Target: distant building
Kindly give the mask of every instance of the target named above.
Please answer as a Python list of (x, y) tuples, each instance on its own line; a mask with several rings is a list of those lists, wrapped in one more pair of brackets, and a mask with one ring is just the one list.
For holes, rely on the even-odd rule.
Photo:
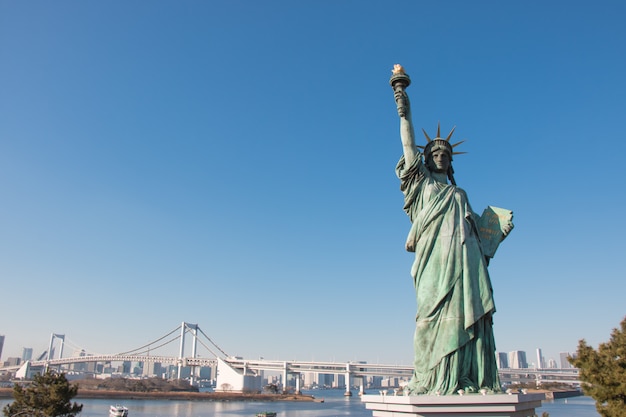
[(542, 352), (540, 348), (537, 348), (536, 351), (536, 356), (537, 356), (536, 360), (537, 360), (536, 364), (536, 368), (542, 369), (545, 368), (545, 361), (542, 355)]
[(263, 381), (259, 374), (246, 369), (245, 373), (240, 370), (233, 368), (227, 363), (218, 358), (217, 377), (215, 392), (252, 392), (261, 391)]
[(0, 358), (2, 357), (2, 353), (5, 337), (4, 335), (0, 335)]
[(164, 366), (162, 365), (163, 370), (165, 375), (165, 378), (169, 379), (176, 378), (177, 376), (178, 370), (178, 366), (176, 365), (168, 365)]
[[(191, 377), (192, 373), (192, 367), (188, 366), (184, 366), (180, 368), (180, 378), (182, 379), (186, 379)], [(178, 376), (178, 368), (177, 368), (174, 374), (177, 378)]]
[(382, 382), (383, 378), (382, 376), (372, 376), (371, 381), (369, 386), (377, 388), (382, 386)]
[(313, 372), (307, 372), (302, 374), (303, 378), (303, 387), (304, 387), (308, 389), (313, 388), (317, 388), (318, 386), (317, 377), (317, 373)]
[(20, 365), (21, 361), (21, 358), (17, 357), (10, 357), (4, 362), (4, 366), (16, 366)]
[(552, 358), (548, 359), (547, 368), (551, 369), (555, 369), (558, 368), (557, 362)]
[(199, 373), (199, 375), (200, 379), (209, 380), (213, 378), (215, 374), (216, 364), (215, 366), (201, 367)]
[[(103, 366), (102, 365), (97, 363), (98, 362), (88, 362), (86, 363), (85, 364), (85, 372), (92, 373), (102, 373)], [(93, 356), (91, 354), (87, 356)]]
[(526, 358), (526, 351), (513, 351), (509, 353), (509, 367), (512, 369), (521, 369), (528, 368), (528, 364)]
[(577, 356), (575, 354), (571, 354), (568, 352), (560, 352), (559, 357), (560, 355), (561, 368), (564, 369), (570, 369), (574, 367), (569, 363), (569, 362), (567, 358), (570, 356), (574, 358)]
[(162, 367), (160, 362), (145, 362), (142, 370), (142, 374), (143, 376), (152, 377), (159, 377), (162, 375), (163, 371)]
[(23, 348), (22, 357), (22, 361), (28, 361), (32, 359), (33, 351), (33, 350), (34, 349), (25, 347)]
[(315, 372), (308, 372), (303, 374), (303, 387), (310, 388), (332, 387), (334, 383), (335, 375), (333, 374), (327, 374)]
[(142, 375), (144, 363), (140, 361), (138, 362), (132, 362), (131, 365), (131, 372), (129, 372), (133, 375), (138, 376)]
[(333, 374), (326, 374), (318, 373), (317, 376), (317, 382), (319, 386), (326, 387), (333, 387), (335, 379), (335, 375)]
[(381, 384), (380, 384), (382, 388), (396, 388), (400, 386), (399, 384), (400, 380), (398, 377), (390, 377), (388, 378), (384, 378), (381, 380)]
[(504, 352), (498, 352), (496, 357), (497, 367), (498, 369), (502, 369), (509, 368), (508, 358), (508, 354)]
[(339, 374), (335, 375), (332, 387), (335, 388), (345, 388), (346, 386), (346, 379), (345, 374)]

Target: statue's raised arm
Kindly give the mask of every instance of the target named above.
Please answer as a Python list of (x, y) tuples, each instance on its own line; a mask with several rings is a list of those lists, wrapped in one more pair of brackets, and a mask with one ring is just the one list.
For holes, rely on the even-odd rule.
[(421, 156), (416, 146), (413, 126), (411, 116), (410, 101), (406, 89), (410, 84), (410, 78), (405, 72), (403, 67), (399, 64), (395, 64), (392, 73), (390, 83), (394, 91), (394, 97), (396, 102), (398, 114), (400, 118), (400, 133), (406, 165), (410, 166), (416, 158)]

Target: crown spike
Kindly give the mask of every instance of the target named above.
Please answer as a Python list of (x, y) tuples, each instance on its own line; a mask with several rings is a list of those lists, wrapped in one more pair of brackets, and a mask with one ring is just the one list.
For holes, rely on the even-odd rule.
[(436, 137), (438, 138), (442, 137), (440, 135), (440, 122), (438, 122), (437, 133)]
[(461, 140), (463, 141), (460, 141), (452, 145), (452, 148), (454, 148), (459, 145), (465, 142), (465, 140)]
[(427, 140), (427, 142), (431, 142), (431, 139), (423, 128), (422, 129), (423, 133), (425, 136)]
[(469, 152), (453, 152), (453, 155), (466, 154)]
[(446, 141), (450, 142), (449, 141), (454, 132), (456, 128), (456, 126), (454, 126), (448, 135), (446, 139)]

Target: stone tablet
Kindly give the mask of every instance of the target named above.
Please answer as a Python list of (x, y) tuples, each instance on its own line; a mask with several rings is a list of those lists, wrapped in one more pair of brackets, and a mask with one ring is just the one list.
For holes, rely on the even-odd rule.
[(504, 236), (504, 227), (512, 222), (513, 212), (509, 210), (492, 206), (488, 206), (483, 212), (478, 221), (479, 235), (485, 256), (493, 258), (498, 247)]

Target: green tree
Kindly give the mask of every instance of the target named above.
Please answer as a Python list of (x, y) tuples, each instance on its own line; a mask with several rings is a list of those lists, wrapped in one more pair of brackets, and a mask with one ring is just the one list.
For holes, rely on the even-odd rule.
[(36, 375), (31, 385), (26, 388), (16, 384), (13, 390), (13, 403), (6, 405), (3, 409), (4, 416), (9, 417), (15, 416), (36, 417), (74, 417), (82, 411), (83, 404), (72, 403), (71, 399), (75, 397), (78, 390), (78, 386), (69, 384), (64, 374), (60, 373), (54, 373), (49, 371), (43, 375)]
[(589, 346), (584, 339), (580, 340), (575, 358), (568, 358), (571, 364), (580, 369), (580, 378), (583, 383), (583, 392), (593, 398), (596, 402), (596, 408), (602, 417), (626, 417), (626, 316), (620, 324), (620, 329), (614, 329), (608, 342), (601, 343), (597, 351)]

